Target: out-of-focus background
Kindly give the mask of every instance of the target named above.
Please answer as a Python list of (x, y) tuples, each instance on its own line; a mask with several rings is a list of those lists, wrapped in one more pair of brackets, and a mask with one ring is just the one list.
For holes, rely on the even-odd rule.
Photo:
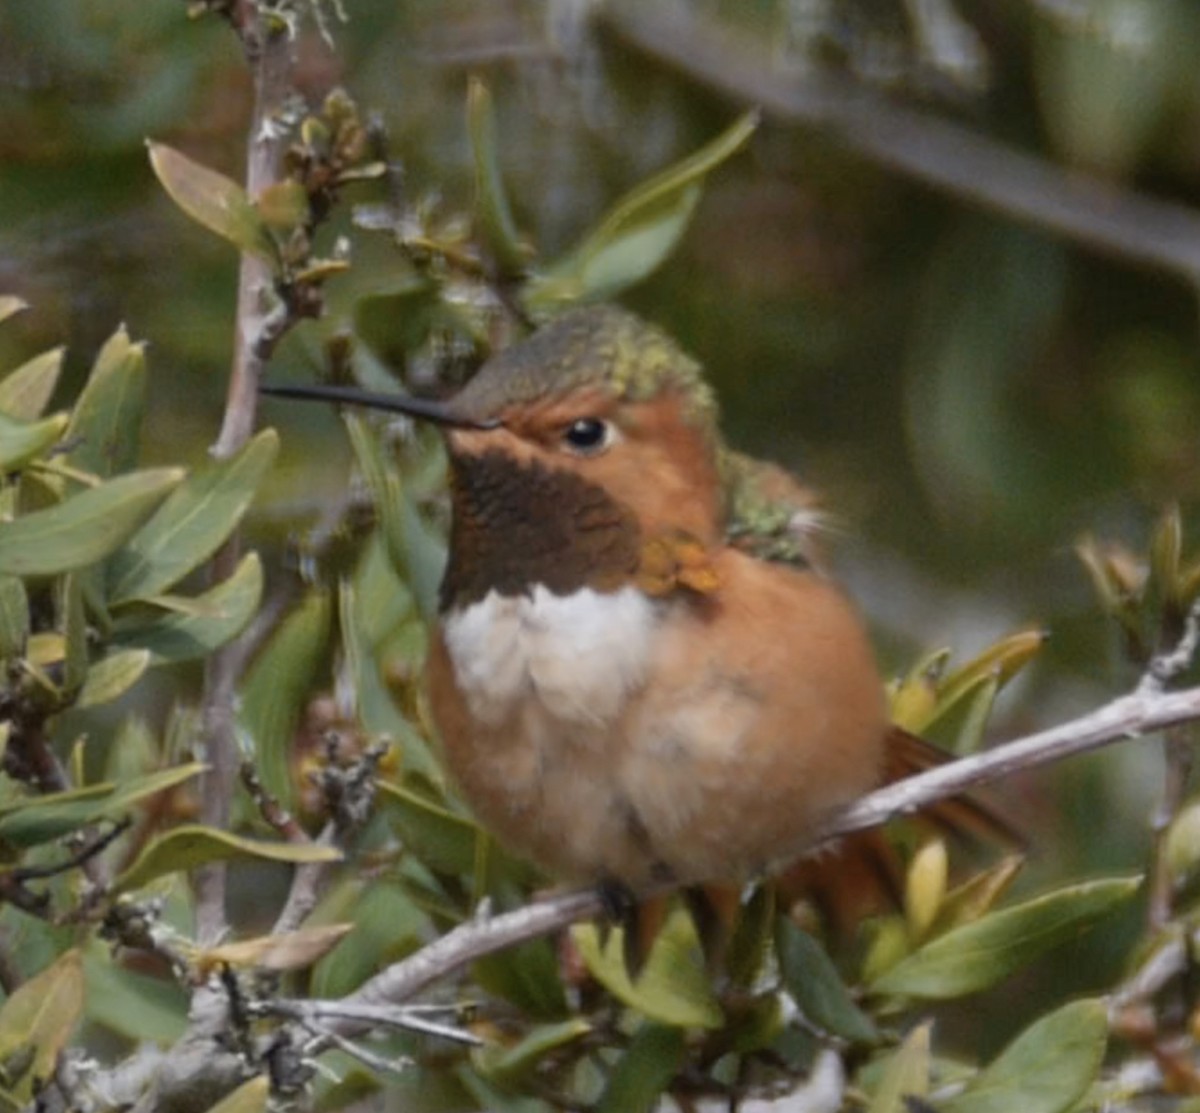
[[(1200, 8), (1182, 0), (733, 0), (610, 5), (598, 0), (345, 0), (345, 22), (324, 5), (333, 50), (311, 29), (298, 38), (300, 86), (315, 100), (338, 83), (383, 121), (409, 203), (436, 198), (445, 214), (469, 213), (473, 178), (463, 110), (468, 76), (484, 76), (496, 97), (502, 169), (522, 233), (548, 258), (565, 250), (628, 188), (708, 141), (750, 105), (763, 103), (764, 119), (749, 148), (716, 170), (680, 250), (623, 301), (671, 331), (712, 370), (733, 442), (810, 476), (838, 520), (840, 567), (873, 623), (889, 671), (942, 644), (968, 656), (1002, 633), (1032, 622), (1053, 634), (1038, 662), (1006, 698), (996, 729), (1010, 735), (1094, 706), (1132, 680), (1073, 548), (1085, 532), (1140, 544), (1164, 504), (1179, 499), (1187, 516), (1200, 494), (1200, 387), (1194, 282), (1200, 267), (1200, 87)], [(61, 397), (72, 398), (98, 346), (120, 321), (150, 345), (149, 457), (201, 461), (218, 428), (231, 351), (237, 261), (232, 248), (185, 219), (153, 178), (143, 142), (152, 137), (240, 180), (251, 88), (235, 39), (215, 17), (188, 22), (182, 1), (9, 0), (0, 7), (0, 290), (21, 295), (33, 308), (0, 330), (0, 367), (64, 341), (69, 350)], [(1060, 873), (1140, 865), (1159, 777), (1159, 751), (1133, 745), (1026, 777), (1010, 790), (1041, 853)], [(272, 407), (266, 418), (284, 433), (282, 459), (257, 522), (257, 541), (276, 544), (345, 483), (349, 458), (340, 425), (322, 410)], [(330, 284), (327, 318), (295, 329), (273, 362), (278, 379), (317, 376), (324, 336), (365, 323), (360, 297), (386, 291), (402, 264), (393, 246), (351, 228), (347, 207), (322, 237), (351, 237), (355, 272)], [(390, 327), (403, 336), (403, 321), (374, 321), (371, 340), (386, 363)], [(369, 203), (384, 187), (364, 184), (346, 201)]]

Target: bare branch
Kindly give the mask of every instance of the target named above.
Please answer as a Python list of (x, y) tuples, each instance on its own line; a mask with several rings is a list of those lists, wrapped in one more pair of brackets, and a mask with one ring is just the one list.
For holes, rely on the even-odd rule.
[[(1133, 739), (1200, 718), (1200, 687), (1179, 692), (1147, 694), (1138, 691), (1068, 723), (922, 773), (868, 794), (830, 820), (814, 839), (815, 846), (920, 810), (935, 802), (1011, 774), (1096, 749), (1115, 742)], [(416, 953), (381, 972), (340, 1004), (354, 1006), (403, 1002), (481, 957), (568, 927), (575, 922), (603, 915), (603, 903), (597, 891), (583, 890), (554, 896), (509, 913), (465, 923)], [(330, 1022), (339, 1032), (356, 1031), (361, 1025)]]
[[(426, 1013), (396, 1005), (380, 1004), (366, 1004), (350, 1001), (332, 1001), (287, 999), (263, 1001), (254, 1011), (282, 1016), (299, 1022), (319, 1034), (324, 1030), (324, 1022), (333, 1021), (350, 1024), (366, 1029), (389, 1027), (416, 1032), (474, 1046), (483, 1046), (484, 1040), (463, 1028), (429, 1019)], [(331, 1035), (338, 1034), (330, 1030)]]
[(627, 43), (741, 102), (757, 103), (776, 119), (826, 129), (858, 153), (956, 197), (1139, 264), (1173, 271), (1194, 283), (1200, 276), (1200, 215), (1185, 206), (1158, 200), (1052, 163), (925, 112), (912, 109), (836, 73), (787, 70), (770, 64), (770, 46), (732, 31), (677, 0), (661, 0), (655, 4), (624, 2), (605, 4), (598, 11), (607, 26)]
[[(248, 442), (255, 424), (258, 384), (267, 359), (284, 330), (277, 323), (281, 306), (270, 304), (275, 280), (268, 262), (246, 251), (241, 257), (235, 328), (235, 348), (222, 426), (211, 454), (218, 459), (230, 458)], [(249, 129), (245, 191), (252, 200), (277, 179), (286, 133), (279, 123), (291, 90), (291, 45), (283, 28), (273, 25), (262, 10), (259, 0), (247, 0), (238, 6), (235, 23), (254, 74), (254, 104)], [(205, 756), (211, 768), (203, 787), (202, 821), (212, 827), (228, 826), (231, 798), (240, 763), (235, 734), (234, 697), (241, 655), (235, 644), (221, 648), (206, 663), (202, 721)], [(197, 931), (200, 941), (217, 939), (225, 928), (225, 874), (223, 864), (211, 864), (196, 872)], [(224, 580), (235, 571), (241, 552), (237, 533), (213, 557), (211, 572), (213, 580)]]

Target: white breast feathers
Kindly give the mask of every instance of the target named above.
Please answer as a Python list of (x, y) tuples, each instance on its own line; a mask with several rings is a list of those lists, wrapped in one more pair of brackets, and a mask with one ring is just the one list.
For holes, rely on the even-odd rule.
[(653, 601), (631, 586), (607, 594), (584, 588), (564, 597), (556, 595), (537, 585), (528, 596), (502, 597), (493, 591), (480, 601), (444, 616), (444, 637), (458, 683), (474, 716), (488, 725), (500, 725), (531, 697), (538, 700), (549, 714), (563, 721), (601, 725), (613, 719), (644, 677), (655, 619)]

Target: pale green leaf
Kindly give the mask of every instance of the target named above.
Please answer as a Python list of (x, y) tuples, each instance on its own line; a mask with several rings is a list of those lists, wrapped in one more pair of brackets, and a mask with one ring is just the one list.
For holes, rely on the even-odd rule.
[(723, 1016), (714, 995), (693, 921), (683, 908), (674, 908), (658, 934), (636, 981), (631, 981), (625, 963), (623, 929), (613, 929), (603, 947), (595, 925), (578, 925), (572, 929), (572, 936), (581, 956), (595, 978), (615, 995), (650, 1019), (681, 1027), (718, 1028), (723, 1022)]
[(60, 377), (65, 349), (58, 347), (34, 357), (5, 376), (0, 382), (0, 411), (14, 418), (25, 420), (34, 420), (42, 414), (52, 395)]
[(28, 600), (24, 585), (18, 577), (0, 574), (0, 662), (8, 661), (22, 654), (30, 631), (30, 617)]
[(0, 411), (0, 474), (18, 471), (31, 460), (44, 452), (61, 439), (69, 421), (68, 414), (59, 414), (37, 421), (18, 420)]
[(931, 1066), (930, 1035), (932, 1024), (926, 1021), (913, 1029), (901, 1045), (888, 1059), (867, 1113), (908, 1113), (909, 1107), (906, 1101), (907, 1097), (923, 1098), (928, 1094)]
[(257, 255), (271, 262), (275, 262), (277, 253), (261, 217), (240, 185), (229, 178), (194, 161), (175, 149), (159, 143), (149, 142), (147, 146), (152, 167), (167, 193), (186, 214), (242, 251)]
[(1060, 1113), (1072, 1109), (1094, 1081), (1105, 1056), (1108, 1035), (1107, 1008), (1101, 999), (1074, 1001), (1043, 1017), (1026, 1029), (959, 1094), (938, 1103), (939, 1113)]
[(219, 829), (195, 825), (177, 827), (149, 844), (130, 867), (117, 877), (113, 884), (115, 891), (127, 891), (142, 887), (161, 876), (180, 871), (188, 871), (212, 862), (243, 858), (256, 858), (295, 864), (304, 864), (339, 861), (342, 855), (334, 848), (316, 843), (271, 842), (238, 836)]
[(158, 793), (174, 787), (204, 771), (207, 767), (201, 763), (190, 763), (154, 772), (119, 785), (106, 784), (22, 799), (0, 812), (0, 840), (18, 846), (32, 846), (56, 839), (103, 818), (119, 819), (133, 806)]
[(475, 1050), (471, 1057), (477, 1069), (488, 1078), (507, 1088), (519, 1085), (536, 1070), (545, 1057), (582, 1038), (592, 1031), (592, 1025), (585, 1019), (577, 1017), (555, 1023), (536, 1025), (513, 1045), (493, 1044)]
[(294, 793), (290, 767), (291, 745), (300, 710), (326, 656), (332, 616), (332, 606), (329, 592), (313, 589), (283, 621), (252, 665), (242, 690), (239, 721), (252, 740), (259, 772), (267, 789), (287, 807), (293, 807)]
[(468, 128), (474, 165), (475, 201), (483, 240), (502, 277), (512, 277), (520, 274), (529, 261), (532, 253), (528, 245), (522, 242), (516, 227), (500, 173), (493, 103), (489, 88), (477, 77), (469, 81), (467, 105)]
[(274, 460), (278, 449), (278, 436), (272, 429), (261, 430), (236, 456), (191, 473), (111, 561), (108, 573), (108, 596), (111, 607), (134, 598), (145, 598), (160, 594), (208, 558), (231, 533), (249, 505), (261, 481)]
[(1141, 884), (1141, 877), (1123, 877), (1093, 881), (1071, 886), (988, 915), (941, 935), (894, 965), (870, 985), (873, 993), (935, 999), (958, 997), (998, 983), (1052, 947), (1075, 938), (1136, 893)]
[(73, 468), (102, 477), (108, 477), (128, 471), (137, 464), (139, 438), (145, 403), (146, 362), (143, 343), (132, 343), (123, 325), (103, 345), (94, 362), (86, 384), (73, 408), (65, 439), (74, 443), (67, 460)]
[(28, 303), (22, 299), (14, 295), (0, 295), (0, 324), (12, 316), (28, 308)]
[(9, 1078), (13, 1093), (27, 1100), (32, 1097), (34, 1081), (51, 1077), (59, 1054), (66, 1045), (82, 1014), (84, 1003), (84, 981), (79, 951), (70, 949), (51, 965), (16, 989), (0, 1009), (0, 1061), (11, 1063), (14, 1053), (30, 1047), (33, 1054), (26, 1057), (26, 1067), (19, 1080)]
[(711, 171), (738, 151), (747, 141), (757, 126), (758, 113), (750, 112), (706, 146), (628, 193), (608, 212), (599, 225), (574, 250), (531, 280), (523, 299), (533, 309), (548, 310), (557, 303), (610, 298), (650, 273), (669, 255), (681, 237), (700, 198), (703, 179)]
[(0, 522), (0, 573), (49, 576), (84, 567), (106, 556), (126, 541), (184, 476), (183, 469), (159, 467), (124, 475), (73, 495), (58, 506), (32, 513), (8, 522)]
[(208, 1109), (206, 1113), (263, 1113), (267, 1110), (270, 1093), (270, 1081), (267, 1075), (258, 1075), (240, 1086), (221, 1101)]
[(115, 964), (107, 949), (97, 946), (84, 956), (83, 966), (86, 982), (86, 1016), (89, 1021), (98, 1024), (127, 1039), (139, 1042), (148, 1041), (163, 1045), (171, 1044), (183, 1035), (187, 1021), (187, 995), (172, 981), (148, 976)]
[(139, 680), (150, 664), (151, 656), (148, 650), (143, 649), (117, 650), (88, 667), (84, 682), (76, 700), (75, 706), (81, 708), (112, 702), (129, 690)]
[(144, 611), (126, 620), (118, 620), (113, 636), (113, 644), (149, 650), (153, 664), (202, 658), (240, 634), (256, 613), (262, 595), (263, 577), (261, 562), (257, 553), (246, 554), (230, 577), (199, 597), (188, 599), (160, 596), (145, 602), (164, 609), (157, 616), (146, 618)]

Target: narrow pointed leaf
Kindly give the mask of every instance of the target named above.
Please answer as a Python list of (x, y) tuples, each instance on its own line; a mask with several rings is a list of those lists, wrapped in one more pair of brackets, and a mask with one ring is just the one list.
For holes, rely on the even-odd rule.
[(174, 1043), (186, 1030), (188, 997), (174, 982), (141, 974), (116, 964), (103, 946), (97, 943), (84, 957), (84, 970), (86, 985), (86, 1017), (89, 1022), (100, 1025), (128, 1040), (155, 1043), (161, 1046)]
[(631, 981), (625, 964), (622, 928), (613, 930), (602, 947), (595, 925), (577, 925), (571, 934), (592, 975), (619, 998), (653, 1020), (681, 1027), (717, 1028), (721, 1026), (723, 1018), (704, 965), (701, 947), (691, 917), (680, 907), (671, 912), (654, 942), (636, 981)]
[(65, 437), (76, 443), (68, 458), (72, 467), (104, 478), (131, 470), (137, 463), (140, 429), (144, 413), (146, 370), (144, 344), (131, 342), (123, 325), (105, 342), (95, 360), (85, 387), (74, 407)]
[(20, 806), (0, 814), (0, 840), (21, 847), (36, 845), (61, 837), (102, 818), (119, 819), (133, 806), (158, 793), (174, 787), (204, 771), (207, 767), (201, 763), (191, 763), (155, 772), (119, 785), (99, 785), (22, 801)]
[(352, 922), (305, 927), (289, 933), (262, 936), (223, 944), (204, 950), (196, 959), (197, 965), (211, 969), (220, 966), (228, 966), (239, 969), (254, 969), (280, 972), (307, 968), (330, 951), (356, 927)]
[(681, 1029), (646, 1022), (636, 1033), (613, 1071), (597, 1108), (597, 1113), (650, 1113), (658, 1107), (660, 1097), (682, 1066), (686, 1047), (685, 1034)]
[(235, 456), (192, 473), (174, 490), (137, 534), (114, 556), (109, 569), (108, 604), (114, 607), (127, 600), (160, 594), (206, 560), (231, 533), (249, 505), (278, 451), (278, 435), (268, 428), (259, 433)]
[(75, 707), (83, 708), (112, 702), (129, 690), (143, 675), (150, 663), (151, 656), (148, 650), (143, 649), (117, 650), (91, 665), (76, 701)]
[(316, 843), (270, 842), (237, 836), (219, 829), (195, 825), (178, 827), (155, 840), (142, 853), (134, 863), (114, 881), (114, 890), (121, 892), (139, 888), (162, 876), (179, 871), (187, 871), (212, 862), (243, 858), (257, 858), (296, 864), (339, 861), (342, 855), (334, 848)]
[(43, 412), (58, 382), (61, 371), (65, 349), (58, 347), (34, 357), (4, 377), (0, 382), (0, 411), (12, 417), (28, 421), (38, 418)]
[(472, 821), (443, 807), (412, 789), (382, 779), (378, 784), (380, 806), (407, 850), (433, 869), (458, 876), (469, 875), (473, 868), (479, 829)]
[(1101, 918), (1132, 897), (1141, 885), (1141, 877), (1120, 877), (1089, 882), (1071, 886), (991, 914), (939, 936), (886, 971), (870, 987), (874, 993), (932, 999), (955, 998), (984, 988), (1004, 979), (1052, 947), (1077, 937)]
[(195, 599), (179, 600), (179, 606), (172, 606), (172, 597), (157, 597), (150, 602), (165, 608), (158, 616), (119, 622), (112, 637), (115, 645), (145, 649), (150, 653), (153, 664), (202, 658), (239, 635), (256, 613), (262, 595), (263, 576), (260, 558), (253, 552), (247, 554), (229, 578)]
[(569, 254), (532, 280), (523, 299), (531, 308), (546, 310), (558, 302), (609, 298), (648, 275), (669, 255), (679, 241), (700, 198), (703, 179), (712, 170), (737, 152), (747, 141), (757, 126), (758, 114), (751, 111), (708, 145), (631, 191), (614, 206), (591, 234)]
[(24, 1047), (32, 1048), (26, 1067), (12, 1089), (16, 1096), (31, 1099), (35, 1080), (45, 1080), (52, 1075), (59, 1053), (63, 1050), (82, 1014), (84, 1003), (84, 981), (80, 955), (77, 950), (69, 950), (51, 965), (14, 991), (0, 1010), (0, 1061), (8, 1061), (13, 1053)]
[(252, 740), (259, 770), (266, 788), (287, 807), (292, 807), (295, 793), (290, 770), (291, 743), (296, 724), (307, 694), (327, 653), (333, 603), (328, 592), (313, 589), (285, 619), (253, 664), (242, 690), (240, 721)]
[(17, 471), (34, 458), (43, 453), (61, 439), (68, 423), (68, 415), (59, 414), (37, 421), (19, 420), (0, 412), (0, 474)]
[(798, 927), (786, 916), (778, 916), (776, 924), (776, 945), (779, 964), (785, 985), (806, 1017), (821, 1029), (856, 1043), (872, 1043), (878, 1041), (878, 1034), (870, 1019), (855, 1004), (830, 959), (812, 937)]
[(270, 1079), (265, 1075), (259, 1075), (240, 1086), (221, 1101), (208, 1109), (206, 1113), (265, 1113), (270, 1095)]
[(0, 522), (0, 573), (48, 576), (82, 568), (107, 556), (129, 538), (185, 475), (181, 468), (161, 468), (141, 471), (122, 476), (76, 494), (57, 506), (29, 514), (9, 522)]
[(1094, 1081), (1104, 1058), (1107, 1042), (1107, 1008), (1099, 998), (1072, 1002), (1039, 1019), (1022, 1033), (959, 1094), (938, 1103), (939, 1113), (1008, 1113), (1017, 1109), (1024, 1113), (1062, 1113), (1075, 1107)]
[(530, 259), (531, 251), (520, 239), (500, 174), (493, 103), (489, 88), (477, 77), (469, 81), (467, 106), (468, 126), (474, 163), (475, 201), (484, 243), (503, 277), (512, 277), (520, 274)]
[(913, 1029), (896, 1052), (888, 1059), (867, 1113), (908, 1113), (911, 1108), (906, 1098), (924, 1098), (929, 1092), (931, 1064), (930, 1038), (932, 1022), (925, 1022)]
[(1038, 628), (1019, 631), (1003, 638), (946, 677), (939, 687), (939, 717), (986, 679), (995, 678), (1001, 688), (1033, 658), (1046, 642), (1045, 630)]
[(12, 316), (28, 308), (28, 303), (16, 296), (12, 295), (0, 295), (0, 324)]
[(507, 1088), (516, 1086), (534, 1072), (546, 1056), (588, 1035), (594, 1029), (588, 1021), (581, 1018), (573, 1018), (564, 1021), (536, 1026), (514, 1045), (489, 1045), (475, 1051), (472, 1056), (475, 1067), (488, 1078)]
[(0, 663), (23, 654), (30, 629), (30, 616), (27, 594), (23, 583), (19, 578), (9, 575), (0, 575)]
[(231, 179), (196, 162), (169, 146), (152, 142), (147, 145), (152, 168), (167, 193), (185, 213), (241, 250), (274, 262), (276, 253), (262, 218), (242, 188)]

